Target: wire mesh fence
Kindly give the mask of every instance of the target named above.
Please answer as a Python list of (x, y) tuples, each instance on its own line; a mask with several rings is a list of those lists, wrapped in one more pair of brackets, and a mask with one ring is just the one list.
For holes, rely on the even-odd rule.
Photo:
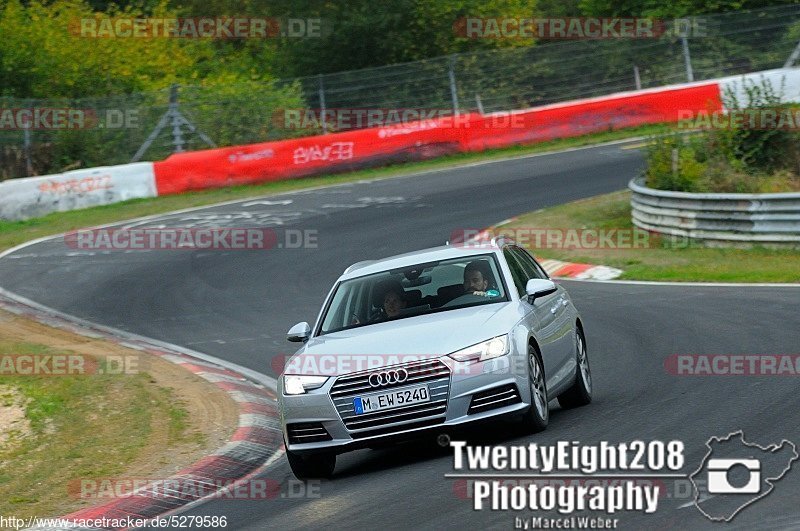
[[(188, 86), (154, 92), (71, 100), (25, 100), (0, 97), (0, 136), (0, 179), (57, 172), (76, 168), (129, 162), (135, 159), (158, 160), (174, 152), (266, 141), (341, 130), (340, 124), (325, 121), (323, 110), (352, 109), (426, 109), (452, 113), (503, 111), (668, 84), (702, 80), (785, 66), (800, 42), (800, 5), (794, 4), (758, 10), (699, 16), (701, 33), (684, 35), (672, 31), (651, 39), (590, 39), (549, 42), (441, 57), (415, 62), (265, 83), (255, 82), (210, 87)], [(287, 110), (313, 109), (314, 116), (323, 117), (319, 122), (287, 123)], [(21, 123), (19, 110), (54, 111), (31, 127)], [(64, 109), (81, 112), (72, 127), (55, 124), (53, 115)]]

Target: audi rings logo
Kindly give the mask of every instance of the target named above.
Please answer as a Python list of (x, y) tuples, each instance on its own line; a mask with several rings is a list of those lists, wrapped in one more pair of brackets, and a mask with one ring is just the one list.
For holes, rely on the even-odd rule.
[(405, 382), (408, 378), (408, 373), (406, 369), (401, 368), (399, 369), (394, 369), (385, 371), (377, 372), (370, 374), (368, 379), (369, 383), (372, 387), (379, 387), (401, 383)]

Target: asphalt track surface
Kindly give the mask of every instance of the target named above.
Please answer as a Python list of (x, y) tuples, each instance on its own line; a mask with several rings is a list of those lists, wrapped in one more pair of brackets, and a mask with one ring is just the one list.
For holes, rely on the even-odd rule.
[[(275, 377), (273, 361), (293, 351), (284, 339), (286, 330), (298, 320), (313, 321), (331, 284), (350, 263), (445, 243), (454, 231), (484, 227), (524, 212), (620, 189), (643, 167), (640, 152), (615, 145), (530, 157), (371, 182), (362, 182), (250, 200), (147, 220), (145, 226), (189, 227), (219, 226), (309, 230), (316, 233), (317, 248), (202, 253), (185, 251), (99, 252), (74, 251), (59, 238), (26, 247), (0, 260), (0, 287), (77, 317), (198, 350)], [(665, 358), (674, 354), (797, 354), (800, 341), (800, 288), (644, 285), (564, 282), (584, 318), (595, 387), (594, 403), (578, 410), (561, 411), (554, 402), (549, 429), (535, 436), (521, 435), (512, 425), (496, 424), (469, 434), (471, 441), (507, 445), (575, 440), (583, 443), (681, 439), (685, 444), (686, 472), (692, 473), (704, 459), (707, 439), (743, 429), (748, 442), (768, 445), (785, 439), (800, 443), (799, 378), (790, 376), (675, 376), (664, 369)], [(284, 457), (262, 475), (281, 484), (281, 495), (269, 501), (215, 500), (193, 508), (186, 514), (228, 516), (228, 529), (513, 528), (515, 517), (560, 517), (555, 513), (474, 511), (460, 481), (443, 477), (452, 471), (452, 452), (428, 440), (386, 449), (357, 451), (339, 457), (335, 479), (321, 483), (311, 496), (301, 496)], [(693, 505), (683, 483), (665, 480), (668, 497), (661, 499), (656, 514), (616, 513), (620, 528), (672, 529), (677, 528), (800, 528), (800, 471), (796, 467), (777, 483), (773, 491), (727, 524), (711, 524)]]

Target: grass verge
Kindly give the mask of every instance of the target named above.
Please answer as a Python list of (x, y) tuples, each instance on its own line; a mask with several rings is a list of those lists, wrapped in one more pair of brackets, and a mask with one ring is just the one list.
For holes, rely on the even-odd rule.
[[(209, 453), (227, 441), (237, 422), (236, 406), (219, 391), (182, 368), (152, 356), (101, 341), (50, 328), (0, 311), (0, 463), (0, 514), (18, 518), (59, 516), (81, 508), (110, 501), (109, 497), (81, 496), (81, 481), (144, 478), (165, 478)], [(45, 362), (41, 365), (57, 369), (57, 364), (44, 361), (48, 357), (69, 356), (80, 361), (84, 371), (65, 371), (71, 374), (46, 374), (42, 369), (33, 369), (34, 374), (21, 374), (36, 365), (22, 365), (21, 355)], [(118, 370), (123, 356), (137, 361), (127, 363), (128, 371)]]
[(43, 217), (24, 221), (0, 221), (0, 251), (16, 246), (33, 239), (87, 227), (193, 207), (258, 196), (263, 196), (318, 186), (352, 182), (365, 179), (387, 178), (411, 172), (448, 168), (469, 163), (571, 148), (624, 139), (663, 133), (663, 125), (652, 125), (597, 133), (573, 138), (555, 140), (532, 145), (512, 147), (476, 153), (457, 154), (433, 160), (401, 164), (378, 168), (337, 174), (244, 186), (205, 190), (170, 196), (132, 200), (120, 203), (66, 212), (53, 213)]
[[(775, 249), (756, 246), (751, 248), (732, 248), (708, 247), (685, 241), (674, 242), (656, 235), (645, 233), (634, 249), (633, 241), (625, 247), (615, 242), (624, 242), (613, 238), (616, 248), (606, 245), (595, 248), (570, 248), (546, 245), (536, 246), (534, 238), (530, 229), (561, 229), (557, 234), (564, 234), (563, 229), (593, 229), (611, 234), (615, 228), (630, 235), (634, 228), (631, 219), (630, 196), (629, 191), (621, 191), (544, 209), (519, 216), (511, 223), (502, 227), (500, 231), (517, 229), (512, 233), (538, 257), (557, 259), (572, 262), (599, 264), (616, 267), (625, 271), (621, 278), (631, 280), (764, 283), (800, 283), (800, 249)], [(560, 241), (566, 244), (569, 240), (564, 236)]]

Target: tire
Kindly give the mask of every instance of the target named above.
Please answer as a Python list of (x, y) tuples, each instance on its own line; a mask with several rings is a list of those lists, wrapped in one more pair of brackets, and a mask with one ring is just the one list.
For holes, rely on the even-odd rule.
[(531, 398), (531, 406), (524, 415), (522, 421), (526, 430), (532, 433), (542, 432), (547, 426), (549, 422), (549, 401), (545, 376), (541, 357), (538, 352), (533, 346), (529, 346), (528, 359), (528, 376)]
[(573, 408), (583, 406), (592, 402), (592, 380), (585, 339), (582, 329), (578, 327), (576, 333), (576, 361), (577, 361), (575, 382), (570, 388), (558, 397), (559, 404), (563, 408)]
[(296, 478), (300, 480), (325, 479), (332, 477), (336, 462), (336, 455), (331, 453), (314, 454), (303, 456), (287, 450), (286, 453), (291, 469)]

